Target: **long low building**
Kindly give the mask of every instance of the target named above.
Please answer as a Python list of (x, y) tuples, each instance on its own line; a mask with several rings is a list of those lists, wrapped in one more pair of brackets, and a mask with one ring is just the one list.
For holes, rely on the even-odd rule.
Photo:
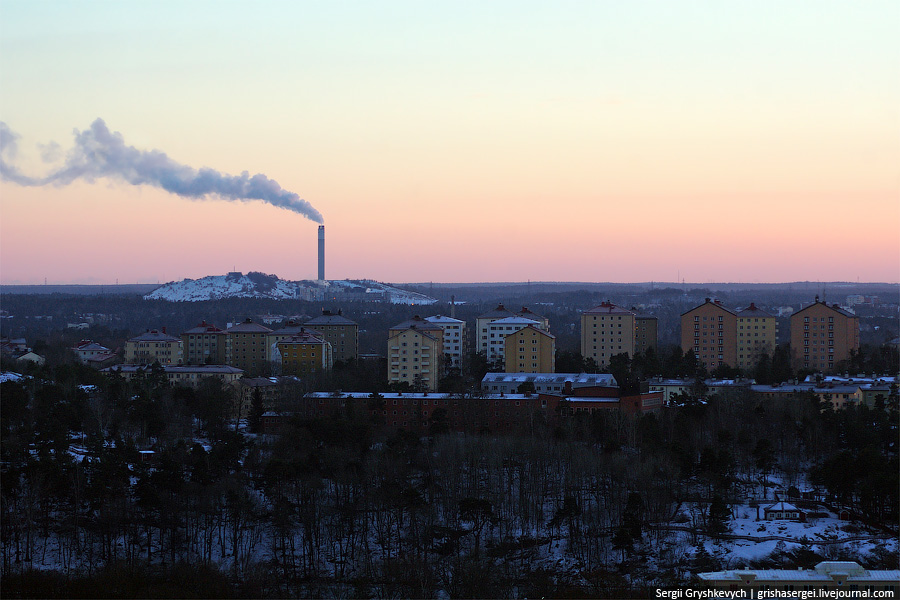
[[(867, 570), (857, 563), (850, 561), (824, 561), (819, 563), (812, 569), (786, 570), (764, 569), (748, 569), (701, 573), (697, 574), (701, 582), (713, 588), (743, 593), (734, 597), (749, 598), (757, 597), (755, 590), (765, 590), (769, 592), (777, 592), (770, 597), (790, 597), (790, 592), (811, 592), (815, 590), (841, 590), (848, 597), (895, 597), (900, 593), (900, 570)], [(875, 596), (871, 593), (878, 591), (890, 591), (888, 595)], [(870, 592), (863, 596), (862, 592)], [(859, 596), (852, 593), (859, 592)]]
[(264, 430), (271, 434), (293, 416), (308, 418), (324, 418), (340, 411), (366, 415), (375, 424), (391, 429), (404, 429), (425, 432), (435, 426), (451, 431), (475, 433), (488, 431), (492, 433), (530, 433), (538, 426), (553, 424), (559, 420), (579, 413), (600, 410), (612, 410), (632, 414), (639, 414), (660, 409), (663, 395), (657, 392), (620, 396), (618, 388), (600, 387), (574, 389), (573, 394), (487, 394), (479, 396), (463, 396), (459, 394), (412, 392), (374, 394), (363, 392), (313, 392), (291, 403), (289, 409), (269, 411), (264, 418)]
[[(184, 385), (195, 389), (203, 379), (210, 377), (218, 378), (226, 384), (234, 383), (241, 378), (244, 371), (238, 368), (225, 365), (161, 365), (162, 369), (171, 385)], [(126, 364), (102, 369), (101, 371), (111, 375), (116, 374), (122, 376), (127, 382), (137, 377), (147, 375), (153, 367), (146, 365), (140, 365)]]
[(613, 375), (607, 373), (603, 374), (571, 373), (487, 373), (481, 381), (481, 391), (493, 394), (515, 394), (523, 384), (533, 384), (535, 393), (564, 393), (573, 389), (587, 387), (608, 387), (615, 388), (619, 386)]

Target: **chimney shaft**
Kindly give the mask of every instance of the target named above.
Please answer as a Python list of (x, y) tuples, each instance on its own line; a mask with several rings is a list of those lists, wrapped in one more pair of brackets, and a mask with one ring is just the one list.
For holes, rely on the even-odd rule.
[(318, 280), (323, 281), (325, 280), (325, 238), (324, 225), (318, 226)]

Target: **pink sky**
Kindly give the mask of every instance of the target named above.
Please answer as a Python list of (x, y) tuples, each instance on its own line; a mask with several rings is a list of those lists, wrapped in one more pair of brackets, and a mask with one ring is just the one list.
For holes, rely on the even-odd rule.
[[(176, 4), (135, 2), (97, 20), (97, 5), (61, 2), (52, 15), (28, 3), (9, 2), (0, 21), (0, 119), (19, 135), (19, 155), (3, 158), (29, 175), (42, 176), (55, 167), (40, 160), (39, 144), (73, 145), (72, 130), (85, 130), (98, 116), (135, 148), (162, 151), (179, 164), (231, 174), (262, 173), (311, 203), (326, 218), (328, 278), (368, 278), (391, 282), (538, 281), (743, 281), (848, 280), (897, 282), (900, 278), (900, 81), (894, 27), (900, 15), (897, 3), (806, 3), (737, 5), (714, 3), (583, 4), (523, 9), (517, 4), (461, 4), (454, 10), (403, 2), (348, 12), (321, 3), (262, 4), (251, 13), (226, 3), (214, 14)], [(240, 270), (268, 272), (290, 280), (316, 277), (316, 222), (261, 202), (193, 201), (154, 188), (102, 178), (61, 187), (24, 187), (0, 181), (0, 283), (163, 282)]]

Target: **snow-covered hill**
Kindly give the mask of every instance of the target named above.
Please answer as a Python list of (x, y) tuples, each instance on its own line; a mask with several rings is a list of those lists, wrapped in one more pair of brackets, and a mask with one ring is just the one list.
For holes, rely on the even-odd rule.
[(215, 300), (229, 298), (261, 298), (284, 299), (320, 300), (327, 296), (340, 300), (343, 294), (347, 300), (377, 300), (400, 304), (412, 304), (421, 305), (434, 304), (436, 300), (425, 295), (397, 288), (381, 283), (367, 280), (361, 281), (293, 281), (283, 280), (274, 275), (253, 272), (247, 273), (233, 272), (226, 275), (210, 276), (195, 280), (191, 279), (165, 284), (143, 298), (151, 300), (163, 300), (175, 302), (191, 302)]
[(153, 300), (166, 300), (176, 302), (188, 302), (214, 300), (228, 298), (257, 298), (290, 299), (297, 298), (298, 287), (296, 283), (282, 280), (275, 276), (258, 273), (230, 273), (226, 275), (210, 276), (195, 280), (188, 279), (163, 285), (143, 298)]

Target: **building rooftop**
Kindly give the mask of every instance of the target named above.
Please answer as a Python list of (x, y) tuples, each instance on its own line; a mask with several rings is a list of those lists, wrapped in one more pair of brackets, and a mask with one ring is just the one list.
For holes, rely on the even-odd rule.
[(815, 306), (821, 306), (841, 315), (851, 318), (856, 318), (858, 316), (842, 308), (836, 304), (829, 305), (824, 301), (820, 301), (818, 296), (816, 296), (815, 300), (812, 304), (808, 305), (793, 313), (792, 318), (795, 318), (803, 312)]
[(531, 383), (552, 384), (556, 383), (561, 384), (568, 382), (579, 385), (594, 386), (617, 387), (618, 383), (612, 374), (563, 373), (487, 373), (482, 380), (482, 385), (493, 383)]
[(555, 336), (549, 332), (539, 328), (537, 323), (527, 325), (515, 333), (520, 333), (528, 330), (532, 330), (542, 335), (551, 339), (555, 339)]
[(749, 306), (743, 309), (737, 311), (737, 316), (745, 318), (750, 317), (774, 317), (774, 315), (757, 307), (756, 307), (755, 303), (751, 303)]
[(357, 325), (357, 323), (343, 316), (340, 310), (336, 314), (326, 310), (323, 310), (323, 314), (306, 321), (305, 325)]
[(514, 325), (520, 325), (529, 326), (527, 325), (539, 326), (540, 322), (533, 319), (515, 316), (498, 319), (492, 322), (489, 326)]
[(274, 335), (299, 335), (308, 333), (314, 335), (322, 336), (323, 334), (319, 331), (307, 326), (306, 324), (301, 324), (290, 320), (285, 326), (271, 332)]
[(617, 315), (636, 315), (636, 311), (629, 310), (606, 301), (590, 309), (586, 310), (583, 314), (588, 315), (612, 314)]
[(111, 350), (95, 342), (88, 340), (83, 340), (77, 344), (73, 348), (74, 351), (78, 352), (97, 351), (104, 352), (108, 352)]
[(205, 320), (195, 327), (185, 331), (181, 334), (223, 334), (226, 332), (224, 330), (214, 325), (206, 323)]
[(433, 316), (425, 317), (425, 320), (432, 323), (451, 324), (464, 324), (464, 321), (454, 318), (442, 315), (435, 315)]
[(736, 314), (735, 311), (725, 306), (721, 301), (712, 299), (710, 298), (706, 298), (704, 303), (694, 307), (687, 311), (682, 313), (681, 317), (699, 308), (709, 305), (711, 305), (724, 311), (732, 314)]
[(494, 309), (478, 316), (477, 319), (496, 319), (516, 316), (516, 313), (508, 309), (501, 303)]
[(324, 338), (321, 333), (313, 330), (302, 330), (295, 334), (278, 342), (278, 345), (299, 344), (322, 344), (326, 343)]
[(156, 330), (149, 330), (144, 333), (129, 339), (130, 342), (180, 342), (180, 339), (167, 334), (164, 329), (162, 332)]
[(830, 583), (839, 578), (846, 578), (848, 583), (872, 581), (900, 581), (900, 570), (867, 570), (857, 563), (852, 561), (824, 561), (819, 563), (812, 569), (790, 570), (760, 569), (732, 570), (697, 574), (703, 581), (732, 582), (736, 583), (745, 582), (761, 583), (766, 582), (789, 581), (803, 581), (811, 584), (822, 583)]
[(440, 326), (420, 317), (417, 315), (411, 319), (400, 323), (390, 328), (391, 331), (396, 331), (412, 329), (417, 329), (423, 331), (438, 331), (443, 332), (443, 330)]
[[(215, 374), (242, 374), (244, 371), (238, 368), (226, 365), (160, 365), (165, 373), (204, 373), (212, 375)], [(153, 367), (146, 365), (122, 364), (102, 369), (101, 372), (113, 373), (116, 372), (134, 373), (144, 370), (149, 370)]]
[(227, 333), (269, 333), (273, 331), (269, 328), (259, 324), (253, 323), (251, 319), (247, 319), (242, 323), (231, 326), (227, 329)]

